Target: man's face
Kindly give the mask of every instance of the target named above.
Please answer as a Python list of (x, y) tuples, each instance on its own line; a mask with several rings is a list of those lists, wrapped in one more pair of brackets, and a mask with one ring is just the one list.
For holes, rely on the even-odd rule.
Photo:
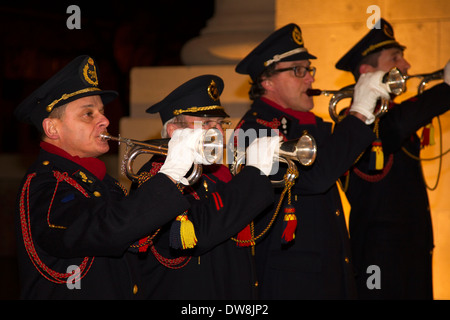
[(109, 151), (109, 146), (107, 141), (99, 137), (100, 134), (106, 132), (109, 122), (104, 113), (104, 107), (100, 96), (96, 95), (81, 98), (69, 103), (61, 119), (53, 119), (57, 130), (57, 139), (55, 144), (73, 156), (86, 157), (97, 157)]
[(410, 67), (411, 67), (404, 57), (402, 49), (396, 48), (391, 48), (382, 50), (380, 55), (378, 59), (378, 66), (372, 71), (378, 71), (380, 70), (388, 73), (390, 69), (396, 67), (400, 70), (402, 74), (406, 75)]
[[(293, 70), (276, 73), (269, 78), (263, 81), (263, 85), (266, 90), (265, 97), (280, 105), (285, 108), (290, 108), (295, 110), (307, 112), (314, 108), (313, 98), (305, 93), (309, 89), (314, 81), (314, 77), (307, 71), (304, 77), (298, 78)], [(297, 60), (299, 61), (278, 62), (275, 70), (289, 68), (298, 67), (297, 73), (298, 75), (305, 71), (305, 68), (309, 68), (311, 64), (309, 60)]]
[(182, 128), (189, 128), (196, 129), (198, 128), (207, 130), (213, 128), (218, 129), (224, 136), (224, 132), (220, 122), (225, 119), (222, 117), (199, 117), (187, 115), (183, 115), (182, 122), (175, 122), (168, 126), (168, 135), (171, 137), (174, 130)]

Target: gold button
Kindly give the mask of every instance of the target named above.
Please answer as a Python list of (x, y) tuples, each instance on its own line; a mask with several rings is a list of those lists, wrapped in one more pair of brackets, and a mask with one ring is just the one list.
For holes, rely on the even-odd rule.
[(258, 287), (259, 284), (257, 280), (254, 285), (256, 287)]
[(137, 294), (138, 290), (138, 286), (136, 285), (134, 285), (133, 290), (133, 294)]
[(347, 264), (350, 262), (350, 261), (348, 257), (344, 257), (346, 258), (344, 259)]
[(93, 193), (95, 197), (100, 197), (101, 195), (101, 193), (97, 191), (93, 191), (95, 192)]
[(338, 216), (340, 215), (340, 211), (338, 208), (335, 213), (337, 217)]
[(42, 164), (46, 166), (47, 165), (51, 162), (47, 161), (43, 161)]

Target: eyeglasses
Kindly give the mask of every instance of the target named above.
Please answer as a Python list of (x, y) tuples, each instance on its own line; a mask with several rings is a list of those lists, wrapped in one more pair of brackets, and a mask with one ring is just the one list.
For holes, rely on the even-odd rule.
[(194, 126), (199, 126), (201, 123), (202, 128), (210, 128), (219, 126), (224, 129), (229, 128), (230, 125), (231, 127), (231, 121), (225, 120), (205, 120), (203, 121), (183, 122), (175, 122), (175, 124), (182, 125), (186, 126), (186, 127), (190, 125), (196, 127)]
[(296, 77), (301, 78), (305, 77), (307, 72), (313, 77), (314, 77), (316, 70), (316, 68), (314, 67), (294, 66), (294, 67), (278, 69), (274, 70), (274, 73), (289, 71), (293, 70)]

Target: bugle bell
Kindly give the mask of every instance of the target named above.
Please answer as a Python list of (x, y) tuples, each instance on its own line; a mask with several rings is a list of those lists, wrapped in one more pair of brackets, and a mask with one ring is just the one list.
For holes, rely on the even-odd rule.
[[(294, 161), (298, 162), (304, 166), (309, 166), (313, 164), (315, 160), (317, 152), (317, 146), (314, 138), (305, 131), (300, 138), (286, 141), (280, 142), (279, 147), (278, 157), (273, 160), (278, 161), (288, 164), (289, 168), (294, 169), (296, 165)], [(246, 156), (244, 152), (237, 155), (233, 163), (230, 167), (230, 170), (234, 176), (239, 172), (244, 164)], [(283, 187), (285, 182), (282, 180), (271, 180), (272, 185), (275, 187)], [(289, 174), (288, 175), (287, 179), (291, 181), (295, 179), (295, 175)]]
[[(135, 140), (118, 136), (119, 137), (112, 136), (106, 133), (100, 135), (101, 138), (116, 141), (120, 144), (123, 143), (127, 146), (123, 159), (124, 172), (129, 179), (134, 182), (138, 180), (138, 175), (134, 173), (133, 166), (134, 161), (139, 155), (144, 154), (160, 155), (165, 156), (167, 155), (170, 138), (166, 139), (156, 139), (144, 141)], [(212, 164), (222, 161), (223, 155), (223, 137), (221, 132), (217, 128), (212, 128), (204, 131), (197, 143), (195, 151), (203, 160), (202, 163)], [(194, 163), (193, 168), (190, 175), (186, 178), (191, 186), (193, 184), (202, 176), (202, 165), (200, 164)]]
[[(412, 75), (403, 75), (398, 68), (393, 68), (383, 76), (383, 83), (386, 83), (388, 87), (388, 91), (392, 94), (396, 96), (406, 92), (406, 81), (412, 78), (420, 78), (422, 79), (418, 87), (418, 94), (421, 94), (425, 88), (426, 84), (430, 81), (435, 80), (443, 80), (443, 68), (432, 73)], [(354, 93), (354, 84), (345, 87), (339, 90), (330, 90), (308, 89), (306, 93), (310, 96), (315, 96), (320, 95), (331, 96), (329, 104), (329, 114), (333, 121), (338, 122), (337, 104), (342, 100), (348, 98), (352, 98)], [(374, 112), (375, 117), (379, 117), (388, 111), (390, 99), (381, 98), (381, 107)]]
[(420, 94), (424, 91), (425, 87), (428, 83), (428, 82), (438, 80), (442, 80), (444, 76), (444, 69), (440, 69), (434, 72), (430, 73), (419, 74), (413, 75), (403, 75), (398, 68), (393, 68), (385, 75), (386, 81), (393, 92), (392, 93), (396, 95), (399, 95), (406, 92), (406, 81), (413, 78), (420, 78), (421, 80), (419, 84), (417, 93)]

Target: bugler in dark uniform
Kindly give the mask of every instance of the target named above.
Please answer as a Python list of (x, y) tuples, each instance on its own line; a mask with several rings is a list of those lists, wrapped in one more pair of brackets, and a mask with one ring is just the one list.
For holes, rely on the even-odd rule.
[[(146, 282), (150, 285), (145, 297), (152, 299), (256, 299), (257, 282), (254, 270), (253, 257), (249, 248), (242, 248), (238, 246), (236, 235), (258, 214), (273, 201), (273, 191), (269, 180), (259, 169), (249, 166), (233, 178), (225, 165), (218, 165), (203, 166), (203, 175), (194, 185), (184, 187), (183, 192), (191, 204), (191, 209), (186, 213), (186, 217), (192, 224), (197, 241), (189, 247), (179, 246), (172, 240), (180, 238), (180, 218), (164, 226), (152, 237), (146, 257), (141, 261), (147, 270)], [(160, 102), (149, 108), (147, 112), (160, 114), (163, 124), (180, 116), (186, 115), (197, 121), (208, 121), (215, 119), (220, 122), (228, 116), (221, 105), (219, 98), (224, 86), (221, 78), (213, 75), (204, 75), (192, 79), (180, 86)], [(141, 176), (139, 185), (145, 186), (147, 182), (159, 170), (161, 158), (153, 157), (140, 171)], [(181, 118), (172, 123), (181, 128), (185, 119)]]
[[(139, 298), (141, 286), (140, 271), (135, 260), (129, 260), (128, 248), (133, 242), (151, 232), (190, 206), (172, 181), (162, 174), (155, 176), (153, 180), (130, 198), (125, 198), (125, 193), (117, 181), (107, 174), (104, 162), (94, 157), (81, 157), (72, 155), (52, 143), (42, 141), (40, 154), (26, 174), (18, 196), (17, 217), (18, 252), (21, 289), (21, 297), (27, 299), (120, 299)], [(43, 122), (55, 109), (67, 105), (64, 118), (72, 101), (91, 96), (100, 96), (105, 105), (118, 95), (114, 91), (100, 91), (96, 64), (90, 56), (79, 56), (39, 88), (16, 109), (16, 115), (21, 120), (30, 122), (44, 133)], [(99, 116), (93, 106), (88, 106), (92, 118)], [(101, 120), (106, 131), (107, 119), (102, 115)]]
[[(255, 99), (250, 109), (244, 116), (236, 129), (242, 129), (244, 133), (249, 129), (254, 129), (260, 135), (271, 129), (277, 129), (285, 141), (298, 138), (305, 130), (314, 137), (318, 146), (317, 158), (312, 166), (303, 168), (299, 166), (299, 177), (291, 191), (291, 202), (298, 220), (294, 239), (286, 239), (285, 228), (286, 224), (281, 211), (273, 227), (256, 246), (256, 259), (262, 299), (343, 299), (355, 297), (355, 285), (347, 230), (344, 215), (336, 182), (340, 175), (348, 169), (360, 152), (366, 148), (374, 138), (373, 133), (363, 122), (355, 117), (350, 117), (338, 125), (332, 133), (332, 124), (325, 122), (311, 112), (299, 111), (279, 105), (263, 96)], [(290, 24), (276, 31), (259, 45), (236, 66), (237, 73), (250, 75), (254, 86), (261, 74), (275, 63), (315, 59), (305, 48), (300, 28), (294, 24)], [(276, 189), (276, 199), (273, 205), (265, 211), (263, 215), (256, 220), (255, 235), (260, 235), (271, 219), (273, 219), (282, 189)], [(307, 67), (303, 75), (297, 75), (300, 71), (290, 67), (279, 71), (294, 71), (297, 79), (307, 77), (311, 83), (313, 68)], [(280, 178), (285, 172), (285, 168), (278, 173)], [(239, 143), (239, 133), (237, 133), (236, 143)], [(305, 93), (297, 92), (297, 96)]]
[[(359, 297), (365, 299), (429, 299), (433, 298), (432, 281), (432, 265), (433, 235), (428, 198), (420, 161), (421, 140), (415, 132), (430, 122), (433, 118), (447, 111), (450, 106), (450, 87), (447, 82), (437, 85), (421, 94), (399, 104), (391, 103), (389, 111), (374, 123), (374, 127), (383, 154), (380, 170), (374, 170), (372, 146), (368, 148), (362, 157), (342, 180), (344, 185), (348, 185), (346, 194), (351, 206), (350, 221), (350, 232), (353, 255), (357, 272)], [(358, 80), (361, 65), (370, 65), (381, 70), (379, 55), (390, 49), (389, 55), (398, 59), (387, 66), (386, 73), (391, 67), (409, 68), (409, 64), (403, 58), (404, 47), (395, 39), (392, 27), (387, 21), (381, 18), (380, 29), (373, 29), (369, 32), (337, 62), (336, 68), (352, 72)], [(370, 265), (379, 266), (381, 273), (381, 289), (370, 289), (367, 285), (367, 277), (372, 275), (366, 271)]]

